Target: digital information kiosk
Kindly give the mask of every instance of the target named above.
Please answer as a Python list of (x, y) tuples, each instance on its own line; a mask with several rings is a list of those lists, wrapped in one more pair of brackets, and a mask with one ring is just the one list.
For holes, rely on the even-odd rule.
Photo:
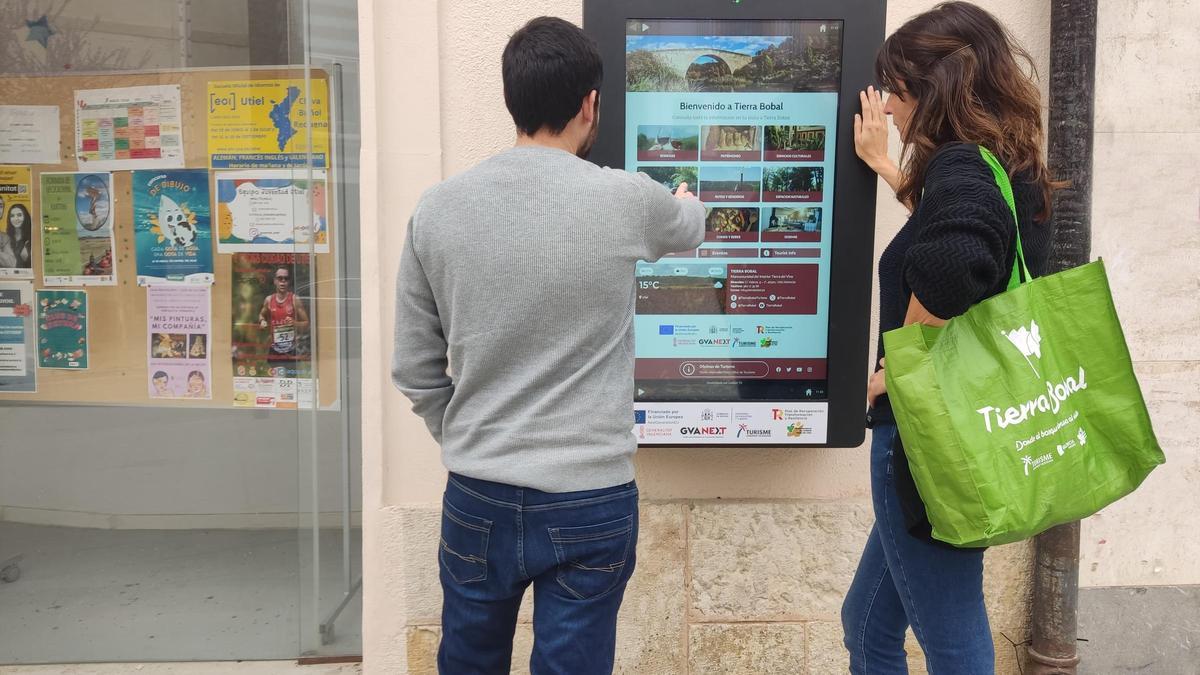
[(701, 444), (858, 446), (864, 437), (876, 176), (854, 156), (853, 117), (860, 107), (858, 93), (873, 81), (872, 63), (883, 36), (885, 5), (881, 0), (653, 0), (585, 0), (584, 29), (598, 41), (605, 67), (598, 142), (591, 157), (598, 164), (646, 173), (671, 190), (686, 181), (707, 208), (705, 240), (697, 249), (636, 266), (635, 432), (643, 445), (692, 445)]

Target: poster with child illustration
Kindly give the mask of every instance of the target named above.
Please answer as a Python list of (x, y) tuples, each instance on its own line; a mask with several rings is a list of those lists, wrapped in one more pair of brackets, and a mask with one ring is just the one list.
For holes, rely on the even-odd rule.
[(211, 400), (211, 360), (209, 349), (211, 342), (211, 296), (209, 286), (150, 286), (147, 290), (148, 358), (147, 376), (149, 397), (155, 399), (177, 398)]

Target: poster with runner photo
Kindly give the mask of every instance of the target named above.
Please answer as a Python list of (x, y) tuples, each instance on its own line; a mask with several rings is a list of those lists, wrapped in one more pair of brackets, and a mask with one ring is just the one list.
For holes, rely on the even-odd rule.
[(305, 296), (309, 287), (309, 258), (306, 254), (283, 253), (237, 253), (232, 256), (232, 349), (235, 407), (294, 408), (312, 403), (312, 382), (310, 301)]

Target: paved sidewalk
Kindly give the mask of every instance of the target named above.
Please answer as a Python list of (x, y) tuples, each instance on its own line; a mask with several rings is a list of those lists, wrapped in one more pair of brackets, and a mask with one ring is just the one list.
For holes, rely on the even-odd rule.
[(74, 664), (27, 666), (0, 666), (0, 675), (227, 675), (358, 675), (362, 672), (361, 664), (299, 665), (291, 661), (261, 661), (255, 662), (160, 663)]

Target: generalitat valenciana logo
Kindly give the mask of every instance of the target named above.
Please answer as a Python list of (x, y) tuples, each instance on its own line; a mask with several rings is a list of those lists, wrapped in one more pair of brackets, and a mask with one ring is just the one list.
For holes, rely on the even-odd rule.
[(1032, 319), (1028, 327), (1022, 325), (1018, 329), (1006, 332), (1000, 331), (1021, 353), (1037, 377), (1041, 378), (1040, 374), (1031, 359), (1032, 357), (1041, 358), (1041, 351), (1040, 346), (1042, 339), (1039, 325)]

